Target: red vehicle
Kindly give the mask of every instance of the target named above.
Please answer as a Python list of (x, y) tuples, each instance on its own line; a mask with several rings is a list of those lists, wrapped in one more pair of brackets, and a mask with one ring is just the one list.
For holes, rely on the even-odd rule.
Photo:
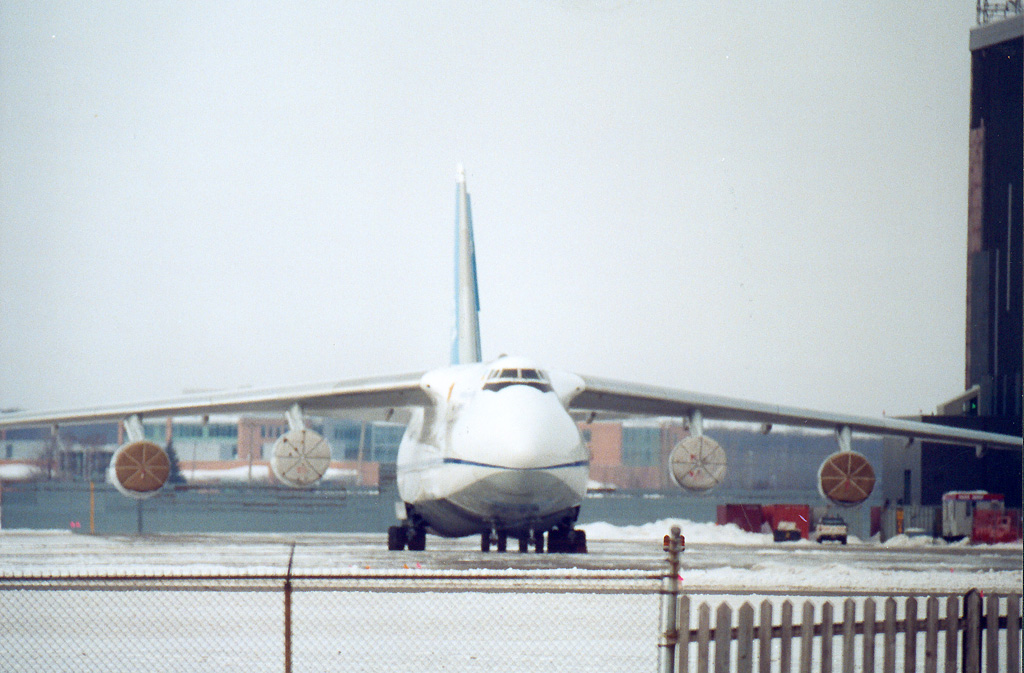
[(784, 504), (769, 505), (747, 504), (728, 504), (717, 506), (717, 524), (722, 525), (731, 523), (748, 532), (763, 533), (772, 532), (775, 542), (808, 539), (810, 526), (810, 507), (806, 505)]
[(974, 518), (975, 512), (979, 510), (997, 511), (1001, 512), (1004, 508), (1004, 496), (1000, 494), (993, 494), (980, 491), (951, 491), (944, 494), (942, 500), (942, 537), (948, 541), (955, 541), (969, 536), (973, 538)]

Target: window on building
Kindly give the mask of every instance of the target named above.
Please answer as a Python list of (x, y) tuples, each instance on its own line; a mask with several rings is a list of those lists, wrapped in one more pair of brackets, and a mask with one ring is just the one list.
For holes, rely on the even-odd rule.
[(657, 427), (635, 427), (623, 426), (622, 431), (622, 464), (629, 466), (652, 466), (659, 465), (661, 461), (661, 429)]
[(344, 460), (358, 460), (359, 448), (362, 433), (362, 427), (360, 422), (344, 421), (333, 427), (331, 435), (332, 456)]
[(370, 460), (382, 463), (396, 463), (399, 446), (406, 428), (400, 424), (374, 423), (368, 427), (368, 445), (370, 449)]

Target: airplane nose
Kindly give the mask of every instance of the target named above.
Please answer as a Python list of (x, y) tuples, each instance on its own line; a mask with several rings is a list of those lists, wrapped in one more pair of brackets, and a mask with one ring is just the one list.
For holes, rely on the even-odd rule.
[(480, 464), (516, 470), (532, 470), (563, 466), (586, 460), (587, 454), (576, 425), (555, 396), (524, 386), (512, 386), (495, 395), (484, 395), (471, 408), (467, 408), (453, 430), (452, 445), (458, 458)]
[(494, 394), (479, 395), (463, 409), (451, 430), (445, 463), (461, 466), (447, 473), (448, 500), (462, 511), (471, 512), (477, 522), (484, 521), (510, 529), (529, 530), (552, 525), (577, 507), (586, 491), (589, 462), (587, 449), (574, 422), (555, 395), (524, 386), (510, 386)]

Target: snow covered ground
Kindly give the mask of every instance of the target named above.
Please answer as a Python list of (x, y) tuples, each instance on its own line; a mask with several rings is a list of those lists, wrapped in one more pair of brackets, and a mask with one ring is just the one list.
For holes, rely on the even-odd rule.
[(220, 574), (224, 573), (279, 574), (287, 567), (291, 546), (295, 542), (294, 570), (310, 574), (418, 572), (491, 573), (512, 571), (530, 576), (555, 572), (579, 577), (615, 573), (634, 578), (655, 577), (665, 568), (661, 541), (672, 525), (679, 525), (686, 539), (681, 574), (685, 587), (693, 591), (738, 591), (744, 593), (791, 591), (924, 592), (961, 593), (975, 587), (994, 592), (1020, 591), (1024, 577), (1021, 544), (974, 546), (900, 536), (883, 543), (851, 539), (849, 544), (774, 543), (769, 535), (747, 533), (732, 525), (722, 526), (678, 520), (665, 520), (637, 526), (586, 525), (590, 551), (588, 555), (480, 553), (475, 537), (454, 540), (429, 537), (427, 552), (386, 552), (381, 534), (205, 534), (137, 536), (92, 536), (60, 531), (0, 531), (0, 574)]
[(1021, 545), (976, 547), (896, 539), (887, 543), (852, 541), (847, 546), (772, 542), (770, 536), (742, 532), (736, 527), (669, 520), (622, 528), (601, 523), (588, 525), (589, 555), (480, 553), (476, 539), (444, 540), (429, 538), (427, 552), (387, 552), (380, 534), (247, 534), (92, 536), (60, 531), (0, 531), (0, 586), (0, 658), (12, 671), (119, 670), (247, 671), (280, 670), (284, 658), (282, 581), (168, 583), (118, 581), (62, 588), (45, 583), (11, 592), (13, 577), (86, 575), (283, 575), (294, 543), (293, 573), (362, 575), (362, 579), (333, 585), (311, 580), (296, 580), (291, 613), (293, 670), (604, 671), (656, 670), (660, 575), (665, 567), (661, 539), (673, 524), (680, 526), (688, 542), (681, 565), (682, 590), (691, 597), (693, 616), (700, 602), (738, 606), (747, 601), (757, 604), (768, 594), (778, 624), (782, 601), (791, 600), (798, 620), (806, 600), (819, 617), (825, 600), (832, 602), (839, 620), (844, 594), (855, 594), (858, 619), (864, 611), (864, 593), (963, 593), (974, 586), (988, 593), (1020, 592), (1022, 583)]
[(589, 540), (659, 540), (672, 525), (679, 525), (687, 543), (681, 575), (686, 586), (698, 590), (794, 591), (821, 590), (829, 591), (962, 593), (976, 587), (996, 592), (1020, 592), (1024, 580), (1021, 543), (971, 547), (966, 541), (950, 544), (932, 538), (897, 536), (883, 543), (876, 539), (864, 541), (851, 537), (846, 546), (805, 541), (776, 544), (771, 535), (748, 533), (731, 524), (723, 526), (677, 520), (665, 520), (639, 526), (616, 527), (601, 523), (586, 527)]

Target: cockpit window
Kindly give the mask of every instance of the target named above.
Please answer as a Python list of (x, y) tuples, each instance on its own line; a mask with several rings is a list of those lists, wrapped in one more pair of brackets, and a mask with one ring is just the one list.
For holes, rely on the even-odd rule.
[(552, 390), (550, 383), (546, 375), (543, 371), (531, 368), (503, 368), (491, 370), (488, 374), (483, 389), (486, 390), (497, 391), (512, 385), (527, 385), (543, 392), (548, 392)]

